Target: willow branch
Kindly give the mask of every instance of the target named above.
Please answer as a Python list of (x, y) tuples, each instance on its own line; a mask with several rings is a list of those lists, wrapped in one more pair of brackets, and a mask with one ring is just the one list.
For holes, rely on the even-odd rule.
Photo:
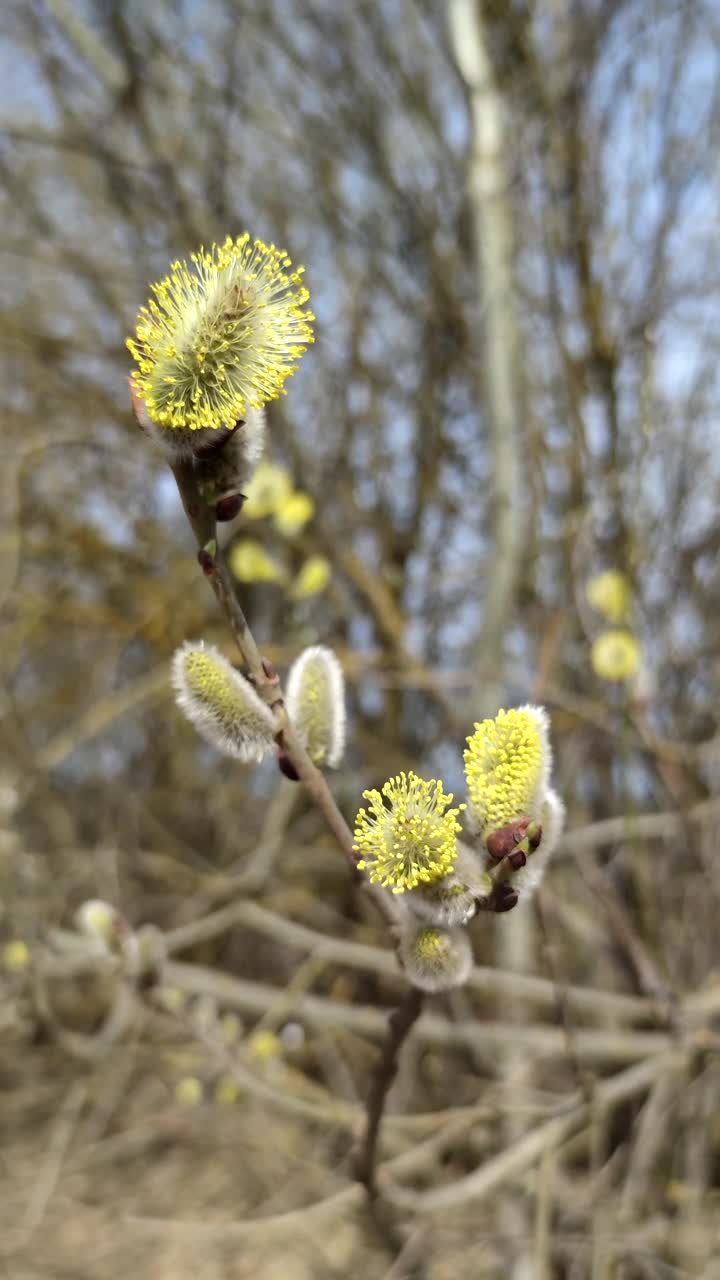
[[(489, 1052), (508, 1045), (515, 1045), (545, 1057), (566, 1057), (567, 1046), (564, 1028), (530, 1023), (516, 1024), (490, 1021), (479, 1023), (468, 1021), (454, 1023), (436, 1014), (423, 1014), (417, 1022), (416, 1035), (423, 1043), (442, 1046), (459, 1045)], [(277, 987), (233, 976), (197, 963), (187, 963), (171, 960), (163, 968), (163, 982), (190, 995), (210, 995), (227, 1008), (256, 1015), (264, 1015), (277, 999)], [(673, 1037), (665, 1032), (602, 1028), (577, 1030), (574, 1039), (575, 1049), (585, 1058), (608, 1066), (639, 1060), (673, 1047)], [(323, 1027), (341, 1028), (359, 1035), (383, 1038), (387, 1025), (383, 1011), (370, 1005), (348, 1004), (315, 994), (299, 994), (294, 997), (292, 1015), (295, 1020)], [(707, 1044), (707, 1031), (694, 1033)], [(720, 993), (716, 993), (713, 1011), (720, 1002)]]
[[(320, 812), (350, 865), (356, 867), (353, 835), (338, 807), (322, 772), (316, 768), (287, 718), (282, 691), (277, 674), (271, 664), (263, 660), (236, 594), (233, 582), (225, 561), (217, 545), (217, 525), (214, 509), (205, 503), (200, 493), (191, 460), (178, 460), (171, 465), (183, 506), (198, 544), (198, 559), (231, 630), (244, 665), (259, 694), (268, 704), (275, 716), (278, 729), (277, 741), (288, 757), (303, 785)], [(367, 886), (369, 895), (388, 926), (398, 923), (398, 913), (390, 897), (376, 886)]]
[[(571, 1107), (566, 1115), (551, 1119), (522, 1136), (516, 1143), (485, 1162), (469, 1174), (450, 1183), (426, 1192), (419, 1193), (394, 1185), (386, 1187), (388, 1197), (400, 1207), (418, 1212), (446, 1211), (469, 1201), (476, 1201), (492, 1193), (509, 1180), (516, 1179), (539, 1160), (546, 1151), (553, 1150), (588, 1123), (591, 1113), (591, 1105), (583, 1101)], [(630, 1067), (598, 1085), (596, 1091), (596, 1105), (608, 1108), (619, 1105), (647, 1091), (668, 1068), (675, 1055), (671, 1052), (656, 1054)]]
[(421, 1012), (424, 995), (418, 988), (409, 987), (402, 1001), (389, 1018), (386, 1038), (381, 1055), (375, 1066), (366, 1105), (366, 1126), (361, 1148), (356, 1165), (357, 1178), (365, 1187), (371, 1199), (377, 1194), (376, 1177), (378, 1139), (380, 1126), (388, 1094), (397, 1073), (400, 1053), (403, 1045)]

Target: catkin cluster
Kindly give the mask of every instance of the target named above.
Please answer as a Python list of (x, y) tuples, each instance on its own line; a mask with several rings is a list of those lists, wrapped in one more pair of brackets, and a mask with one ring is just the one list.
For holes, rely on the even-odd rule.
[[(472, 965), (472, 953), (466, 927), (478, 909), (504, 911), (534, 893), (562, 830), (564, 806), (549, 784), (552, 763), (547, 714), (538, 706), (499, 711), (496, 717), (475, 725), (464, 754), (467, 802), (451, 809), (453, 795), (446, 795), (441, 782), (403, 773), (387, 781), (381, 789), (364, 792), (368, 805), (357, 813), (355, 836), (358, 865), (373, 882), (402, 897), (403, 916), (398, 953), (410, 981), (430, 993), (464, 984)], [(460, 842), (460, 812), (466, 812), (471, 844)]]

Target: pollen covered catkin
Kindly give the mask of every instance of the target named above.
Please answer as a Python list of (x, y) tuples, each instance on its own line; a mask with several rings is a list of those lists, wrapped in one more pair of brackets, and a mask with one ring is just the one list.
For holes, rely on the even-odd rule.
[(310, 296), (302, 281), (303, 269), (291, 270), (292, 263), (284, 251), (244, 234), (191, 255), (190, 261), (174, 261), (168, 276), (151, 286), (152, 298), (138, 313), (135, 336), (126, 343), (137, 364), (133, 376), (134, 390), (152, 422), (169, 429), (193, 430), (231, 428), (252, 409), (258, 409), (284, 392), (284, 382), (297, 370), (299, 360), (313, 339), (313, 313), (304, 307)]
[(527, 705), (516, 709), (500, 710), (495, 718), (476, 724), (464, 754), (468, 799), (468, 814), (473, 828), (482, 838), (520, 817), (539, 818), (549, 781), (552, 760), (547, 715), (543, 707)]
[(457, 854), (457, 834), (461, 829), (456, 817), (464, 806), (449, 808), (454, 797), (444, 793), (442, 781), (424, 781), (412, 772), (403, 772), (386, 782), (380, 792), (374, 789), (362, 793), (369, 806), (357, 813), (355, 832), (355, 849), (360, 855), (357, 868), (367, 871), (370, 881), (391, 889), (395, 895), (442, 878), (452, 870)]

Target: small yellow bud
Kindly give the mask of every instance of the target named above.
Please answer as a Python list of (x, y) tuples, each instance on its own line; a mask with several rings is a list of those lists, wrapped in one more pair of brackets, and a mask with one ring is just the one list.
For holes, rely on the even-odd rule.
[(472, 951), (466, 930), (462, 928), (446, 929), (422, 924), (408, 923), (404, 928), (400, 938), (399, 955), (409, 981), (416, 987), (429, 992), (435, 992), (463, 985), (467, 980), (472, 967)]
[(240, 1096), (240, 1090), (238, 1084), (232, 1076), (228, 1075), (224, 1075), (218, 1079), (215, 1086), (214, 1093), (214, 1098), (216, 1103), (221, 1106), (232, 1106), (237, 1102)]
[(305, 599), (321, 593), (327, 588), (331, 578), (331, 566), (327, 559), (319, 555), (315, 555), (308, 558), (301, 568), (291, 588), (291, 594), (294, 599), (299, 600)]
[(274, 519), (278, 531), (284, 536), (290, 538), (296, 536), (313, 516), (315, 511), (315, 504), (312, 498), (306, 492), (298, 491), (289, 495), (283, 504), (276, 508)]
[(289, 717), (315, 764), (337, 767), (342, 759), (345, 742), (345, 712), (344, 679), (341, 666), (333, 651), (324, 646), (311, 646), (296, 659), (288, 675), (286, 695), (286, 706)]
[(282, 1042), (274, 1032), (266, 1029), (260, 1029), (252, 1033), (248, 1040), (248, 1049), (251, 1056), (260, 1062), (264, 1062), (276, 1059), (282, 1056), (283, 1052)]
[(9, 972), (18, 973), (23, 971), (28, 967), (30, 960), (30, 951), (27, 945), (24, 941), (18, 939), (10, 941), (3, 946), (2, 957), (3, 967)]
[(157, 998), (164, 1008), (169, 1012), (178, 1014), (183, 1011), (187, 1003), (187, 996), (181, 989), (168, 986), (163, 986), (158, 989)]
[(203, 1089), (200, 1081), (195, 1076), (188, 1076), (179, 1080), (175, 1086), (175, 1098), (178, 1103), (184, 1107), (193, 1108), (199, 1106), (203, 1099)]
[(283, 508), (292, 495), (292, 480), (288, 471), (281, 465), (263, 461), (257, 467), (247, 488), (246, 498), (243, 508), (243, 516), (252, 519), (260, 519), (274, 514)]
[(631, 679), (639, 670), (641, 659), (641, 648), (635, 637), (630, 631), (621, 629), (610, 629), (601, 633), (594, 641), (591, 652), (591, 663), (596, 674), (602, 679), (608, 681), (623, 681)]
[(618, 623), (625, 621), (629, 615), (632, 602), (632, 590), (628, 578), (617, 569), (608, 569), (596, 575), (588, 581), (586, 589), (587, 599), (593, 609), (602, 614), (611, 622)]
[(229, 566), (234, 576), (243, 583), (266, 582), (284, 583), (287, 579), (287, 573), (283, 566), (269, 555), (259, 542), (249, 539), (244, 539), (235, 543), (229, 554)]
[(76, 912), (75, 919), (78, 930), (87, 937), (101, 943), (104, 947), (113, 948), (117, 946), (121, 938), (122, 924), (119, 914), (111, 905), (101, 900), (93, 899), (83, 903)]

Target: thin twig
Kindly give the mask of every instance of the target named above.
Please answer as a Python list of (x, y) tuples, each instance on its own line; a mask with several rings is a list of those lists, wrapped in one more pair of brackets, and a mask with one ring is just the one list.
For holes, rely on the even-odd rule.
[[(274, 940), (281, 945), (307, 951), (346, 968), (364, 970), (400, 980), (401, 973), (396, 959), (388, 950), (355, 941), (350, 937), (335, 938), (292, 920), (255, 902), (242, 900), (172, 929), (165, 934), (165, 943), (168, 954), (172, 955), (213, 938), (240, 924)], [(622, 1021), (653, 1021), (656, 1006), (644, 997), (572, 985), (563, 985), (563, 996), (572, 1012), (594, 1018), (605, 1018), (609, 1015)], [(558, 1001), (556, 981), (531, 975), (515, 974), (484, 966), (474, 966), (466, 985), (468, 990), (528, 1001), (555, 1010)], [(53, 957), (53, 971), (57, 971), (57, 959)], [(711, 1007), (718, 1004), (717, 995)]]
[(633, 965), (638, 981), (645, 995), (655, 1000), (669, 1021), (675, 1022), (677, 1017), (675, 994), (660, 973), (657, 965), (635, 927), (630, 915), (611, 883), (600, 870), (578, 860), (577, 864), (583, 879), (602, 904), (612, 931)]
[(33, 976), (33, 990), (36, 1010), (39, 1016), (63, 1050), (79, 1060), (95, 1063), (106, 1057), (121, 1038), (125, 1036), (133, 1024), (142, 1017), (142, 1007), (132, 986), (121, 974), (117, 975), (109, 1009), (100, 1027), (91, 1035), (71, 1030), (62, 1025), (53, 1010), (47, 992), (47, 973), (37, 966)]
[[(435, 1014), (424, 1014), (417, 1023), (417, 1035), (425, 1044), (483, 1046), (487, 1051), (512, 1043), (544, 1056), (564, 1056), (567, 1045), (563, 1028), (538, 1024), (516, 1024), (488, 1021), (481, 1024), (470, 1022), (455, 1024)], [(215, 970), (196, 963), (188, 964), (170, 960), (163, 968), (163, 982), (192, 995), (211, 995), (228, 1008), (256, 1014), (264, 1014), (276, 998), (277, 988)], [(611, 1064), (640, 1060), (648, 1055), (668, 1049), (672, 1043), (670, 1035), (662, 1032), (603, 1029), (578, 1030), (575, 1040), (578, 1052), (595, 1062)], [(293, 1007), (293, 1018), (323, 1026), (343, 1027), (357, 1034), (382, 1037), (386, 1026), (383, 1011), (371, 1005), (349, 1004), (318, 995), (306, 994), (297, 997)]]
[[(354, 869), (356, 862), (353, 835), (336, 803), (324, 776), (314, 765), (287, 718), (280, 682), (271, 665), (263, 661), (234, 589), (234, 585), (225, 561), (217, 546), (217, 525), (214, 510), (205, 503), (200, 493), (191, 460), (181, 460), (172, 464), (171, 468), (177, 484), (182, 503), (198, 545), (201, 564), (231, 630), (246, 669), (256, 688), (275, 714), (278, 730), (278, 742), (289, 758), (299, 778), (322, 815), (349, 863)], [(368, 885), (367, 890), (377, 909), (389, 926), (397, 923), (398, 913), (390, 897), (376, 886)]]
[[(177, 1220), (130, 1215), (123, 1220), (124, 1225), (145, 1233), (172, 1233), (180, 1236), (190, 1234), (194, 1237), (213, 1237), (226, 1240), (259, 1238), (265, 1241), (289, 1234), (291, 1238), (295, 1237), (299, 1227), (348, 1213), (360, 1204), (363, 1192), (357, 1181), (332, 1193), (323, 1200), (288, 1211), (252, 1219), (228, 1221), (211, 1221), (207, 1219)], [(463, 1134), (467, 1132), (467, 1120), (454, 1118), (445, 1123), (441, 1130), (386, 1162), (379, 1171), (382, 1175), (389, 1174), (395, 1177), (406, 1176), (429, 1166)]]
[(556, 993), (557, 1010), (566, 1036), (568, 1060), (571, 1064), (578, 1088), (588, 1103), (592, 1100), (594, 1079), (581, 1062), (577, 1052), (575, 1041), (575, 1029), (569, 1007), (567, 983), (558, 971), (550, 939), (550, 935), (545, 910), (545, 898), (542, 886), (535, 897), (535, 910), (541, 941), (541, 945)]
[(16, 1235), (11, 1234), (0, 1250), (0, 1256), (8, 1257), (24, 1249), (42, 1224), (49, 1204), (56, 1189), (67, 1153), (81, 1112), (87, 1098), (88, 1090), (85, 1082), (75, 1081), (71, 1086), (63, 1101), (49, 1142), (45, 1159), (35, 1179), (31, 1195)]
[(688, 824), (715, 820), (720, 810), (720, 804), (717, 798), (702, 801), (685, 812), (667, 812), (622, 816), (606, 819), (566, 832), (559, 841), (555, 856), (569, 857), (585, 851), (606, 845), (631, 841), (662, 839), (672, 840), (687, 835)]
[(668, 1117), (672, 1109), (683, 1097), (683, 1078), (687, 1070), (687, 1060), (684, 1054), (678, 1053), (677, 1060), (670, 1060), (666, 1071), (658, 1076), (635, 1126), (635, 1140), (628, 1157), (628, 1165), (620, 1201), (619, 1216), (622, 1223), (629, 1223), (643, 1210), (653, 1176), (657, 1168), (661, 1152), (669, 1137)]
[[(509, 1180), (514, 1179), (531, 1167), (547, 1152), (555, 1149), (580, 1129), (587, 1126), (591, 1111), (588, 1103), (576, 1097), (566, 1115), (551, 1119), (531, 1130), (510, 1147), (491, 1158), (467, 1175), (447, 1184), (425, 1192), (417, 1192), (395, 1185), (384, 1186), (385, 1193), (401, 1208), (411, 1208), (418, 1212), (446, 1211), (466, 1202), (478, 1200), (492, 1193)], [(622, 1103), (646, 1091), (667, 1068), (673, 1051), (652, 1055), (598, 1085), (596, 1096), (599, 1104), (608, 1108)]]
[(381, 1055), (374, 1069), (366, 1106), (367, 1121), (361, 1149), (356, 1164), (357, 1178), (365, 1187), (369, 1196), (373, 1199), (377, 1192), (376, 1181), (377, 1147), (380, 1125), (388, 1093), (397, 1073), (400, 1051), (421, 1011), (424, 997), (422, 992), (414, 987), (409, 987), (401, 1003), (390, 1016), (387, 1034)]
[(183, 459), (172, 464), (171, 468), (176, 481), (182, 504), (196, 539), (199, 551), (205, 551), (212, 563), (212, 572), (206, 573), (230, 628), (244, 663), (261, 696), (266, 696), (266, 686), (272, 683), (265, 670), (253, 636), (236, 595), (223, 558), (217, 555), (217, 525), (214, 510), (202, 499), (191, 460)]

